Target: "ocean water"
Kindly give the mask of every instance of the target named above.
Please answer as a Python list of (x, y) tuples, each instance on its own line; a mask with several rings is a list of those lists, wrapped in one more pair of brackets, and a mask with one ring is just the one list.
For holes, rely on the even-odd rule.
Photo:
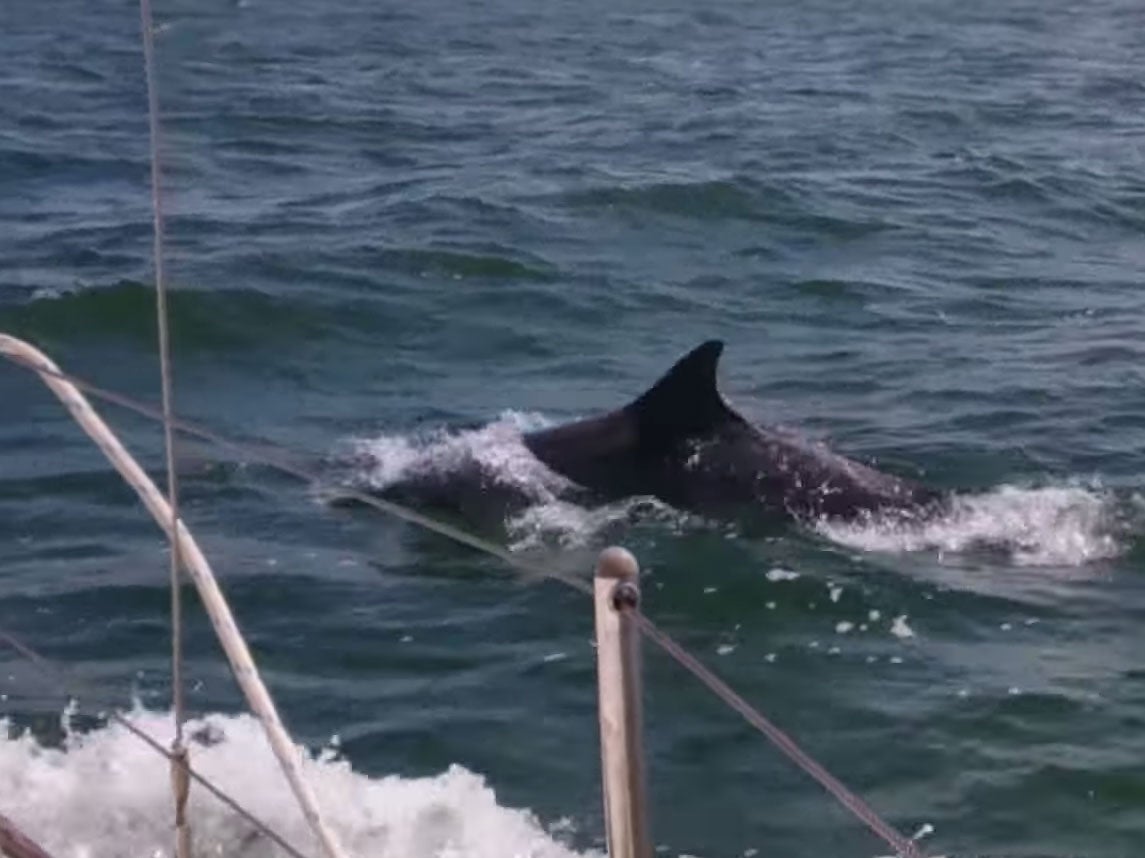
[[(282, 445), (358, 485), (382, 486), (411, 470), (481, 460), (534, 499), (492, 536), (530, 562), (587, 577), (601, 547), (623, 543), (642, 561), (646, 610), (931, 855), (1126, 858), (1145, 839), (1145, 674), (1138, 645), (1145, 612), (1145, 380), (1143, 376), (1145, 235), (1145, 9), (1127, 0), (660, 2), (583, 3), (156, 0), (178, 412), (248, 442)], [(212, 559), (338, 830), (357, 856), (593, 856), (603, 848), (590, 604), (557, 583), (524, 583), (500, 563), (375, 513), (328, 504), (321, 489), (200, 443), (180, 448), (185, 515)], [(0, 652), (0, 807), (61, 857), (170, 854), (166, 767), (98, 713), (118, 707), (161, 736), (171, 734), (165, 546), (156, 527), (37, 380), (8, 365), (0, 369), (0, 620), (95, 690), (73, 703), (10, 651)], [(145, 400), (158, 400), (144, 85), (136, 4), (6, 0), (0, 13), (0, 330), (38, 343), (65, 368)], [(845, 453), (959, 493), (951, 514), (924, 526), (794, 526), (756, 534), (693, 518), (643, 498), (595, 510), (568, 503), (520, 444), (520, 431), (611, 408), (638, 394), (685, 351), (713, 336), (726, 341), (721, 385), (743, 413), (823, 439)], [(663, 855), (869, 858), (887, 851), (742, 722), (651, 648), (646, 655), (646, 733), (654, 838)], [(189, 702), (208, 741), (192, 756), (226, 788), (315, 855), (193, 597), (188, 630)], [(197, 791), (192, 805), (199, 855), (274, 855), (241, 819)], [(158, 477), (162, 438), (154, 425), (100, 406)]]

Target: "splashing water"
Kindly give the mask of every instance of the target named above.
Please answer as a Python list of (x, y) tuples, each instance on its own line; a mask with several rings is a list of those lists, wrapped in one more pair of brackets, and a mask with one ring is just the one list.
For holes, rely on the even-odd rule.
[(1079, 566), (1091, 561), (1115, 557), (1125, 549), (1118, 537), (1123, 528), (1113, 497), (1109, 493), (1077, 487), (1026, 488), (1003, 486), (987, 493), (956, 497), (948, 513), (932, 520), (908, 521), (877, 518), (859, 523), (818, 522), (817, 531), (834, 541), (866, 551), (894, 553), (930, 550), (943, 554), (986, 549), (1005, 552), (1015, 564), (1035, 566)]
[[(0, 735), (0, 794), (6, 797), (4, 811), (51, 854), (79, 858), (170, 855), (172, 809), (167, 761), (115, 723), (81, 734), (64, 718), (63, 746), (48, 748), (27, 732), (13, 736), (8, 721)], [(302, 754), (304, 773), (318, 795), (328, 819), (350, 854), (390, 858), (494, 858), (511, 855), (533, 858), (573, 858), (579, 854), (555, 838), (530, 811), (502, 807), (482, 777), (456, 765), (434, 778), (370, 777), (356, 771), (331, 748), (317, 755)], [(192, 745), (192, 764), (307, 855), (319, 853), (253, 716), (212, 714), (189, 723), (190, 734), (210, 737), (208, 743)], [(192, 787), (189, 813), (194, 833), (195, 856), (267, 857), (283, 853), (241, 817), (199, 787)], [(130, 719), (165, 745), (170, 742), (173, 727), (170, 714), (143, 711), (137, 704)], [(555, 821), (553, 831), (569, 829), (569, 821)]]
[(507, 521), (511, 550), (518, 551), (546, 546), (567, 549), (583, 547), (605, 534), (612, 528), (634, 522), (654, 520), (670, 528), (678, 529), (693, 519), (652, 497), (634, 497), (598, 507), (588, 508), (560, 500), (531, 506)]
[(572, 487), (568, 481), (549, 469), (528, 450), (522, 439), (523, 433), (544, 427), (548, 422), (539, 415), (508, 411), (493, 422), (478, 428), (456, 431), (436, 430), (423, 436), (387, 435), (369, 439), (354, 439), (348, 442), (350, 457), (357, 466), (355, 481), (374, 490), (382, 490), (411, 477), (454, 473), (475, 465), (497, 483), (515, 488), (538, 502), (552, 501)]
[(504, 523), (509, 535), (509, 549), (519, 551), (550, 545), (565, 548), (582, 547), (608, 528), (634, 519), (652, 517), (671, 523), (687, 518), (656, 499), (639, 496), (591, 508), (573, 502), (568, 496), (576, 487), (536, 458), (523, 442), (523, 434), (551, 424), (541, 415), (507, 411), (497, 420), (479, 428), (456, 431), (437, 430), (425, 436), (391, 435), (348, 441), (349, 458), (354, 468), (351, 482), (378, 492), (405, 480), (477, 471), (493, 484), (514, 490), (528, 501), (526, 507), (509, 515)]

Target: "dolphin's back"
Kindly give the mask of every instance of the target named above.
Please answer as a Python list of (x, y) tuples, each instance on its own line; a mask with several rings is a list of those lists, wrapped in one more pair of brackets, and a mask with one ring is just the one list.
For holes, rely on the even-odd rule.
[(727, 404), (717, 388), (716, 370), (723, 343), (709, 340), (681, 359), (650, 389), (624, 408), (596, 417), (524, 436), (525, 445), (548, 467), (581, 486), (607, 498), (651, 494), (678, 508), (720, 516), (745, 505), (760, 512), (804, 519), (827, 516), (849, 518), (871, 511), (920, 507), (938, 499), (939, 494), (923, 486), (868, 467), (794, 435), (750, 424)]
[(785, 512), (802, 519), (835, 518), (850, 518), (870, 512), (911, 509), (924, 506), (939, 499), (940, 493), (918, 483), (883, 472), (837, 453), (820, 442), (814, 442), (787, 432), (755, 426), (748, 428), (733, 447), (738, 448), (736, 455), (745, 467), (756, 466), (757, 496), (782, 506)]
[(607, 497), (658, 493), (649, 486), (656, 482), (666, 457), (671, 457), (685, 439), (709, 435), (723, 424), (741, 420), (726, 404), (716, 388), (716, 367), (723, 344), (717, 341), (709, 341), (698, 347), (675, 364), (656, 384), (627, 406), (599, 417), (586, 419), (525, 435), (524, 442), (530, 451), (550, 468), (576, 483)]
[(591, 418), (528, 434), (523, 439), (526, 446), (547, 467), (582, 487), (608, 500), (640, 493), (639, 438), (636, 424), (623, 409), (595, 418)]

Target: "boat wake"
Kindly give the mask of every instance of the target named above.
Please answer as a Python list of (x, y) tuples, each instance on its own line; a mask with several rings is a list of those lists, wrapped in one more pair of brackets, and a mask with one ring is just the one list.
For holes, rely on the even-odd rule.
[[(0, 733), (0, 793), (5, 796), (4, 812), (52, 855), (161, 856), (170, 854), (172, 805), (167, 761), (114, 722), (84, 733), (74, 728), (65, 712), (62, 745), (49, 747), (27, 732), (15, 734), (6, 720)], [(560, 819), (547, 827), (529, 810), (504, 807), (482, 777), (457, 765), (434, 777), (369, 776), (353, 770), (334, 745), (315, 755), (302, 754), (303, 773), (319, 797), (327, 819), (349, 854), (414, 858), (501, 858), (506, 855), (552, 858), (597, 857), (597, 853), (579, 853), (563, 842), (572, 824)], [(190, 750), (194, 767), (305, 854), (313, 854), (313, 839), (253, 716), (212, 714), (187, 724), (196, 740)], [(283, 854), (254, 825), (201, 788), (192, 787), (190, 805), (195, 855), (251, 858)], [(171, 714), (143, 710), (137, 705), (129, 719), (166, 746), (173, 736)]]

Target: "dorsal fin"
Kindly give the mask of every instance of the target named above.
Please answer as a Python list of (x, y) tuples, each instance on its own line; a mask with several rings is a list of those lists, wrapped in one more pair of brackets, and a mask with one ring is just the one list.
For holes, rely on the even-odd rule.
[(648, 390), (626, 408), (636, 419), (641, 442), (657, 446), (668, 444), (685, 437), (702, 434), (729, 420), (736, 420), (736, 415), (726, 404), (717, 387), (717, 366), (724, 344), (718, 340), (708, 340), (683, 357)]

